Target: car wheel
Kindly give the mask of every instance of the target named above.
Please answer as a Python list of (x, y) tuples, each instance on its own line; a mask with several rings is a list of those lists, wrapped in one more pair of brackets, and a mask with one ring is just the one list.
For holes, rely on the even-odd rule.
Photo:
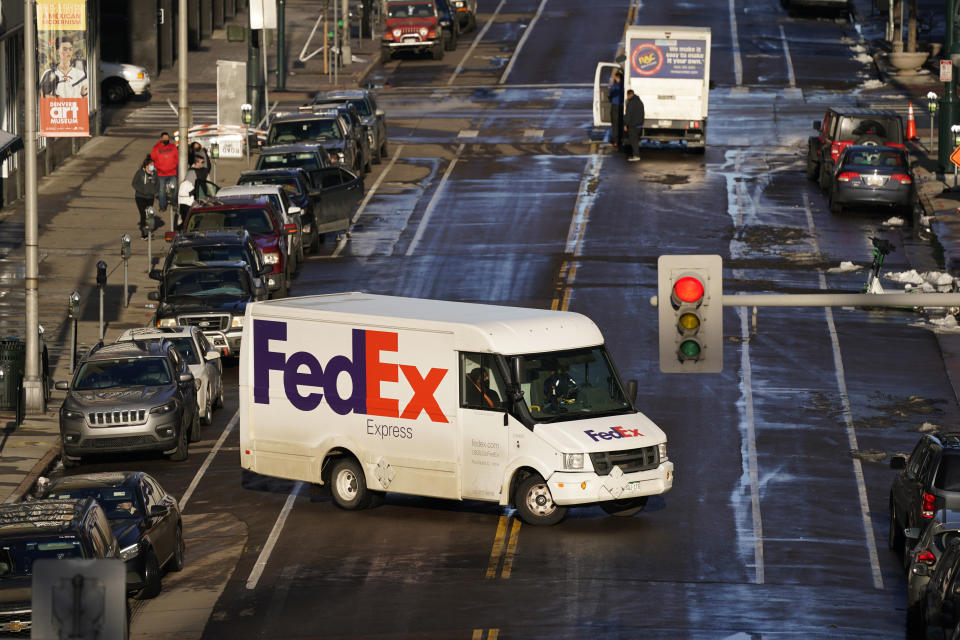
[(532, 525), (552, 525), (561, 521), (569, 509), (556, 504), (553, 499), (546, 481), (536, 474), (532, 474), (521, 481), (515, 490), (514, 499), (518, 515), (523, 522)]
[(120, 103), (125, 102), (132, 93), (127, 83), (119, 79), (113, 78), (105, 81), (102, 85), (102, 93), (106, 102), (113, 103)]
[(823, 193), (827, 193), (829, 186), (829, 182), (830, 178), (825, 165), (822, 163), (820, 164), (819, 177), (818, 182), (820, 189)]
[(431, 51), (433, 59), (438, 61), (443, 59), (444, 55), (444, 50), (442, 42), (435, 45)]
[[(178, 438), (176, 450), (169, 456), (169, 460), (178, 462), (187, 460), (188, 455), (188, 439), (192, 430), (192, 423), (185, 427), (181, 426), (180, 432)], [(194, 415), (194, 420), (196, 419), (196, 415)]]
[(340, 507), (347, 510), (357, 510), (367, 508), (369, 501), (369, 492), (366, 487), (365, 477), (359, 463), (351, 458), (341, 458), (334, 464), (330, 478), (331, 491), (334, 502)]
[(179, 523), (176, 529), (176, 538), (174, 548), (174, 552), (168, 564), (168, 568), (172, 571), (179, 572), (184, 568), (185, 548), (182, 532), (182, 527)]
[(384, 138), (380, 148), (380, 155), (383, 159), (384, 158), (388, 157), (388, 150), (387, 143), (388, 145), (386, 138)]
[(221, 379), (219, 386), (218, 393), (214, 405), (214, 409), (221, 409), (224, 405), (224, 397), (223, 384)]
[(137, 599), (144, 600), (155, 598), (161, 592), (161, 582), (160, 567), (155, 554), (152, 549), (146, 551), (146, 556), (144, 557), (143, 580), (144, 585), (137, 596)]
[(467, 31), (471, 31), (471, 32), (476, 30), (477, 24), (475, 15), (471, 13), (468, 19)]
[[(208, 388), (207, 390), (203, 413), (200, 417), (200, 423), (203, 425), (210, 425), (212, 422), (213, 405), (212, 390)], [(199, 436), (200, 429), (196, 428), (196, 435)], [(195, 439), (191, 437), (191, 441), (195, 441), (199, 440), (199, 437)]]
[(450, 34), (444, 41), (444, 49), (447, 51), (454, 51), (456, 48), (456, 41), (453, 34)]
[(606, 501), (600, 503), (601, 508), (609, 515), (620, 517), (630, 517), (643, 510), (647, 504), (648, 496), (644, 496), (639, 498), (624, 499), (620, 500)]
[(819, 170), (819, 166), (818, 163), (808, 158), (806, 164), (806, 173), (807, 179), (811, 181), (816, 181)]
[(298, 246), (297, 253), (297, 272), (299, 273), (304, 263), (305, 259), (305, 252), (303, 246), (302, 237), (301, 241)]
[(389, 62), (392, 58), (392, 53), (390, 47), (382, 47), (381, 50), (381, 62), (384, 63)]
[(382, 160), (381, 147), (378, 145), (376, 149), (371, 149), (372, 161), (373, 164), (381, 164)]
[(888, 548), (891, 550), (896, 551), (902, 548), (904, 544), (904, 539), (903, 530), (897, 521), (895, 508), (891, 499), (890, 510), (890, 516), (888, 534)]
[(835, 215), (842, 215), (843, 211), (843, 205), (832, 197), (830, 197), (829, 201), (829, 205), (831, 213)]

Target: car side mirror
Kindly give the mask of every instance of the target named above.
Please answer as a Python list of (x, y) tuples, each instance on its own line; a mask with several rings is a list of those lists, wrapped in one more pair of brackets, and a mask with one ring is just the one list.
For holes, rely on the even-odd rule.
[(147, 296), (148, 300), (155, 301), (159, 301), (160, 299), (160, 295), (158, 291), (148, 291)]
[(164, 505), (153, 505), (150, 509), (150, 517), (160, 517), (164, 516), (168, 514), (170, 510), (168, 506)]
[(220, 358), (220, 352), (215, 350), (211, 350), (206, 352), (205, 356), (205, 360), (210, 361), (215, 360)]
[(194, 377), (192, 373), (186, 372), (188, 373), (181, 373), (178, 379), (180, 383), (188, 383), (194, 381)]
[(63, 381), (58, 381), (54, 383), (55, 389), (63, 391), (68, 391), (70, 387), (69, 382)]
[(822, 125), (821, 121), (817, 120), (813, 122), (813, 127), (817, 132), (821, 131), (821, 125)]
[(906, 466), (906, 458), (900, 454), (895, 456), (891, 457), (889, 465), (891, 469), (898, 470), (904, 469)]
[(149, 273), (149, 278), (158, 281), (162, 280), (162, 271), (159, 269), (152, 269)]
[(904, 529), (904, 536), (909, 540), (915, 541), (919, 539), (921, 533), (921, 529), (916, 527), (913, 527)]
[(291, 206), (289, 210), (288, 209), (288, 213), (292, 215), (302, 213), (302, 209), (300, 207), (296, 206)]

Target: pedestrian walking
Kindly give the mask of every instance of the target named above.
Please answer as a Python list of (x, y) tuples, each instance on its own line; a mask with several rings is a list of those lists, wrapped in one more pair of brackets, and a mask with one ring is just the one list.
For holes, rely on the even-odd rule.
[(193, 164), (187, 171), (184, 177), (178, 188), (178, 218), (175, 224), (175, 229), (180, 230), (188, 212), (195, 202), (196, 190), (198, 179), (198, 170), (203, 159), (195, 156)]
[[(207, 151), (199, 141), (194, 141), (190, 147), (190, 158), (188, 158), (190, 166), (195, 168), (197, 179), (202, 182), (206, 181), (210, 171), (211, 164), (209, 155)], [(201, 161), (201, 165), (195, 165), (194, 160), (199, 158)]]
[(157, 194), (158, 182), (153, 161), (148, 155), (142, 162), (131, 183), (135, 192), (135, 200), (139, 215), (139, 227), (142, 239), (146, 239), (153, 229), (148, 229), (146, 218), (146, 208), (153, 206)]
[(610, 104), (610, 112), (611, 128), (608, 134), (608, 142), (619, 148), (621, 146), (623, 129), (623, 99), (624, 95), (623, 78), (623, 72), (618, 69), (614, 72), (608, 92)]
[(631, 149), (631, 157), (627, 160), (632, 161), (640, 161), (639, 147), (645, 116), (643, 103), (633, 90), (628, 90), (623, 130), (627, 132), (629, 142)]
[(178, 153), (177, 145), (171, 142), (169, 132), (162, 132), (159, 140), (151, 150), (150, 157), (154, 161), (158, 183), (158, 203), (161, 211), (167, 211), (168, 199), (177, 187)]

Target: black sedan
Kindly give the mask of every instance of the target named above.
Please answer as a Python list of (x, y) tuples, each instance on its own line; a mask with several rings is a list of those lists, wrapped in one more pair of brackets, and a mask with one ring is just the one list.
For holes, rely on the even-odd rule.
[(161, 591), (161, 568), (179, 572), (184, 566), (185, 545), (183, 540), (181, 516), (177, 500), (163, 489), (156, 479), (144, 472), (106, 472), (67, 476), (55, 480), (42, 489), (38, 499), (95, 498), (105, 512), (120, 546), (120, 556), (126, 564), (128, 592), (143, 600), (156, 597)]
[(912, 212), (915, 196), (915, 187), (908, 154), (905, 148), (893, 146), (879, 146), (854, 145), (845, 147), (839, 157), (834, 171), (829, 194), (831, 213), (841, 214), (846, 206), (894, 209), (908, 215)]

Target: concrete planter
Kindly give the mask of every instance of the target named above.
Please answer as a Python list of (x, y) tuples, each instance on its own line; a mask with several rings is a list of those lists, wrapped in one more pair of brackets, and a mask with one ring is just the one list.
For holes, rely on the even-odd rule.
[(929, 51), (910, 52), (894, 51), (887, 54), (889, 63), (900, 73), (908, 73), (913, 72), (922, 67), (929, 55)]

